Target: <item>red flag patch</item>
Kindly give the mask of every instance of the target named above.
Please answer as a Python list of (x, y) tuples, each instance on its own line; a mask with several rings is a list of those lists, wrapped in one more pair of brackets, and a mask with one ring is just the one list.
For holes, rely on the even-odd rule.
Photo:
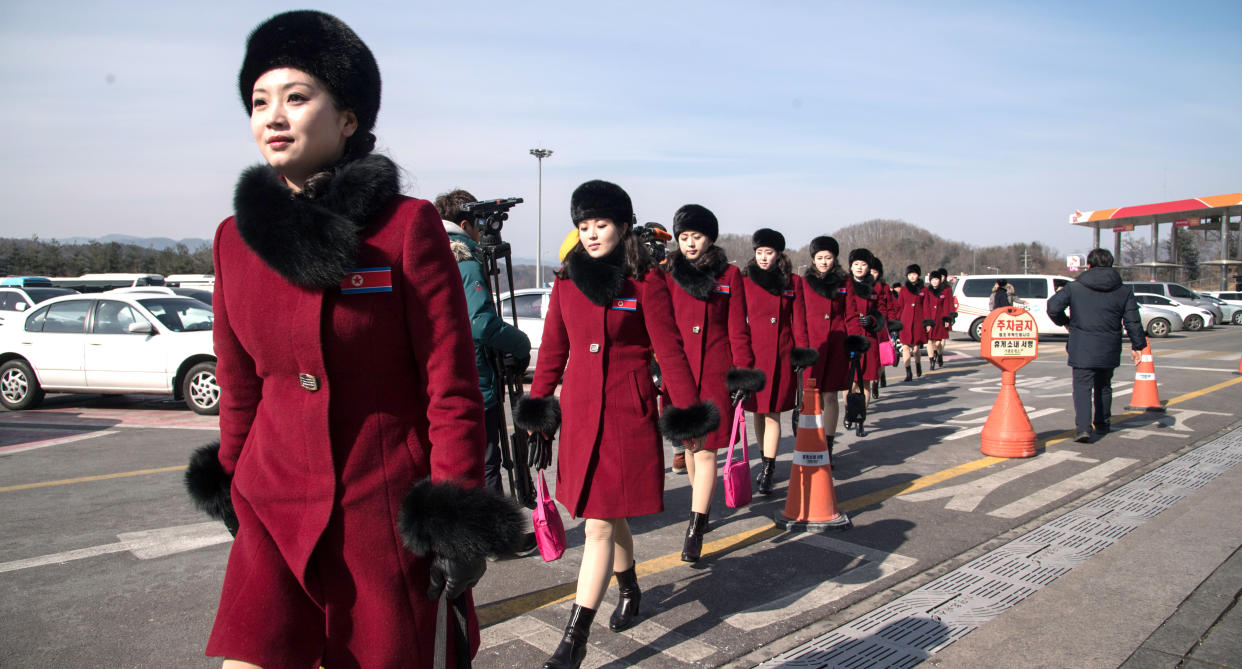
[(350, 270), (341, 281), (341, 294), (360, 294), (365, 293), (392, 292), (391, 267), (373, 267), (371, 268), (362, 268)]

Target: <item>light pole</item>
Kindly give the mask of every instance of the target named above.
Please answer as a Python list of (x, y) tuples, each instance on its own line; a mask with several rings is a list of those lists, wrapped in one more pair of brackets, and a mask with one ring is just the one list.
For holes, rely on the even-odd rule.
[(537, 204), (538, 210), (536, 272), (536, 287), (542, 287), (542, 210), (542, 160), (547, 157), (553, 154), (553, 150), (543, 149), (532, 149), (528, 152), (537, 158), (538, 164), (538, 191)]

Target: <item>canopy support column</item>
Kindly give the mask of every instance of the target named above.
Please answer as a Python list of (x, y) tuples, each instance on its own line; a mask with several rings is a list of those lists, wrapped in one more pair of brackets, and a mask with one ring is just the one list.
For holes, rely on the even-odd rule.
[[(1152, 262), (1155, 263), (1159, 262), (1159, 239), (1158, 235), (1159, 223), (1153, 220), (1151, 231)], [(1155, 281), (1157, 277), (1156, 274), (1157, 268), (1153, 265), (1149, 271), (1149, 280)]]

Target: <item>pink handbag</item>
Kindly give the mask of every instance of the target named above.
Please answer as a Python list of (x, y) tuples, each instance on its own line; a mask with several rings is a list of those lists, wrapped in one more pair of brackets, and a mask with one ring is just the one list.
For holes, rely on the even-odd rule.
[[(748, 505), (752, 499), (752, 494), (743, 405), (739, 402), (735, 410), (729, 445), (728, 455), (722, 471), (722, 477), (724, 481), (725, 499), (726, 505), (731, 508), (738, 508)], [(741, 446), (741, 460), (735, 461), (733, 457), (735, 444), (740, 440)]]
[(879, 357), (881, 366), (895, 366), (897, 362), (896, 352), (893, 344), (891, 338), (884, 338), (879, 344)]
[(542, 558), (546, 563), (561, 558), (566, 548), (566, 534), (555, 501), (550, 498), (543, 471), (539, 470), (536, 485), (536, 505), (532, 515), (532, 524), (535, 532), (537, 544)]

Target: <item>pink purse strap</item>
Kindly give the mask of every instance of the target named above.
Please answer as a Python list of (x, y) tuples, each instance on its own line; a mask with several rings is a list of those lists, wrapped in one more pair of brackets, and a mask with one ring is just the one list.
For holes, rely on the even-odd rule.
[(733, 462), (734, 448), (740, 428), (742, 438), (741, 442), (742, 446), (742, 462), (749, 462), (745, 429), (744, 411), (741, 401), (736, 405), (731, 432), (728, 454), (727, 463)]

